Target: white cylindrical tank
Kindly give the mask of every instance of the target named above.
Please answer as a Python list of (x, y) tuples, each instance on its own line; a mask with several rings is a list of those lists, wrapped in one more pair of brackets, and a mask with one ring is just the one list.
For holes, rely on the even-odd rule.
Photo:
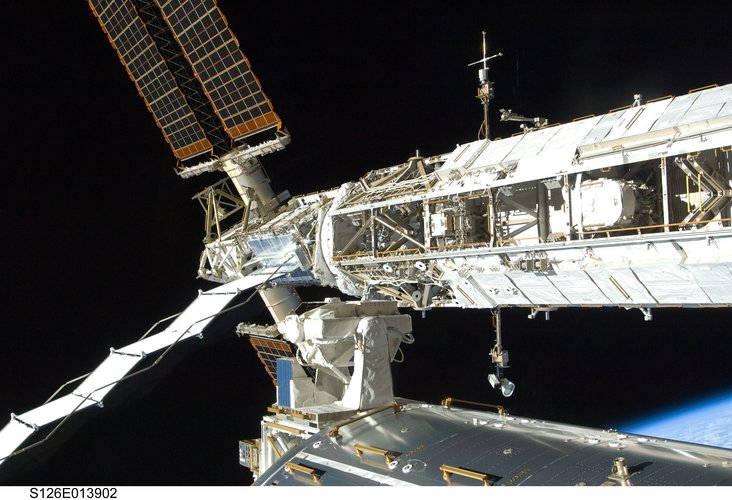
[(616, 179), (600, 179), (598, 180), (584, 181), (581, 186), (581, 202), (582, 224), (583, 228), (590, 229), (618, 226), (627, 226), (632, 222), (636, 207), (636, 196), (632, 185), (625, 181)]
[(280, 323), (290, 314), (294, 314), (302, 302), (296, 290), (291, 286), (275, 286), (261, 289), (259, 293), (275, 322)]

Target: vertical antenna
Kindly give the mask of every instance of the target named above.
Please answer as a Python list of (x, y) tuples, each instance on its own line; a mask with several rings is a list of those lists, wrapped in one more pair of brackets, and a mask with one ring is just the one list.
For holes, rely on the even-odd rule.
[(486, 31), (482, 31), (482, 35), (483, 61), (483, 67), (484, 71), (488, 69), (487, 66), (487, 59), (486, 61), (487, 54), (486, 35)]
[(488, 107), (489, 101), (494, 95), (494, 90), (492, 84), (488, 80), (487, 52), (486, 35), (486, 31), (482, 31), (482, 44), (483, 52), (482, 50), (483, 62), (483, 71), (479, 73), (480, 86), (478, 91), (478, 95), (481, 96), (481, 90), (485, 90), (484, 87), (487, 83), (487, 97), (481, 99), (483, 107), (483, 125), (485, 129), (485, 139), (490, 141)]
[(490, 137), (488, 109), (490, 100), (494, 98), (494, 90), (493, 83), (488, 80), (488, 70), (487, 61), (496, 57), (503, 56), (500, 52), (491, 56), (487, 56), (486, 32), (482, 30), (483, 44), (483, 58), (468, 65), (469, 66), (481, 63), (484, 65), (478, 72), (479, 81), (478, 94), (477, 96), (483, 107), (483, 122), (479, 134), (479, 139), (482, 135), (488, 141)]

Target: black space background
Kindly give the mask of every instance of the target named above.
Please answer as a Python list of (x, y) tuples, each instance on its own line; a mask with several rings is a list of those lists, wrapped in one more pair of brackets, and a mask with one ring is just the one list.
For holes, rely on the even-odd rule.
[[(402, 162), (417, 150), (430, 156), (475, 139), (482, 112), (475, 97), (476, 71), (466, 64), (481, 57), (480, 30), (488, 31), (491, 50), (505, 53), (490, 69), (498, 94), (493, 106), (562, 121), (628, 104), (637, 91), (649, 98), (681, 93), (710, 83), (732, 83), (730, 9), (725, 3), (697, 1), (678, 8), (669, 2), (421, 2), (330, 4), (220, 0), (220, 4), (263, 86), (294, 141), (284, 152), (263, 159), (276, 189), (301, 194), (353, 181), (368, 170)], [(211, 286), (195, 278), (203, 233), (202, 214), (190, 197), (216, 177), (182, 181), (173, 172), (174, 158), (84, 0), (57, 2), (7, 2), (0, 31), (2, 76), (2, 302), (0, 354), (0, 415), (20, 414), (43, 402), (61, 382), (91, 370), (115, 347), (131, 343), (156, 320), (184, 308), (200, 289)], [(732, 388), (730, 310), (656, 310), (654, 321), (646, 324), (637, 310), (569, 310), (554, 313), (550, 321), (526, 319), (527, 309), (504, 312), (505, 342), (513, 360), (508, 375), (518, 386), (513, 398), (504, 401), (486, 384), (492, 336), (488, 311), (431, 311), (425, 321), (414, 315), (416, 343), (405, 348), (406, 362), (396, 369), (396, 386), (400, 396), (437, 402), (445, 395), (505, 404), (513, 414), (613, 429), (666, 408)], [(248, 343), (234, 336), (232, 326), (243, 319), (269, 321), (258, 304), (247, 312), (217, 321), (204, 341), (192, 340), (152, 377), (114, 389), (103, 408), (87, 410), (40, 450), (10, 462), (0, 472), (0, 484), (190, 484), (247, 485), (252, 477), (238, 465), (237, 441), (257, 435), (259, 418), (274, 397), (274, 389)], [(505, 137), (518, 129), (500, 124), (493, 112), (492, 135)], [(303, 294), (314, 297), (324, 292), (309, 289)]]

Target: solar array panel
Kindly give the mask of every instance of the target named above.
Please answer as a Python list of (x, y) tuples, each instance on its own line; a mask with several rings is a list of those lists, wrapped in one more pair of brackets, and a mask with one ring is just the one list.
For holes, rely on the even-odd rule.
[(215, 0), (158, 0), (161, 11), (201, 84), (224, 128), (233, 139), (243, 138), (264, 130), (279, 126), (280, 121), (249, 65)]
[(196, 118), (183, 93), (178, 86), (163, 57), (154, 42), (131, 0), (89, 0), (89, 4), (134, 83), (177, 158), (183, 160), (211, 150), (212, 146)]
[(277, 360), (281, 358), (289, 358), (294, 357), (291, 345), (285, 341), (266, 338), (250, 337), (250, 342), (256, 351), (259, 358), (272, 380), (274, 385), (277, 385)]

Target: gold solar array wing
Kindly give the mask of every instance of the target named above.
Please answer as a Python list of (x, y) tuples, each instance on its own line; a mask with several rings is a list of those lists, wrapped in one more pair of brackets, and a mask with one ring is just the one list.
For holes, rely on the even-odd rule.
[(131, 0), (89, 0), (89, 4), (134, 83), (177, 158), (183, 160), (210, 151), (212, 146), (187, 101), (183, 92), (178, 86), (172, 73)]
[(166, 21), (213, 107), (214, 111), (222, 122), (226, 131), (232, 139), (240, 139), (271, 128), (280, 128), (281, 122), (273, 110), (271, 103), (262, 90), (260, 84), (249, 65), (215, 0), (156, 0)]
[(295, 357), (289, 342), (281, 340), (255, 337), (250, 337), (250, 342), (256, 351), (259, 358), (273, 382), (276, 386), (277, 380), (277, 359)]

